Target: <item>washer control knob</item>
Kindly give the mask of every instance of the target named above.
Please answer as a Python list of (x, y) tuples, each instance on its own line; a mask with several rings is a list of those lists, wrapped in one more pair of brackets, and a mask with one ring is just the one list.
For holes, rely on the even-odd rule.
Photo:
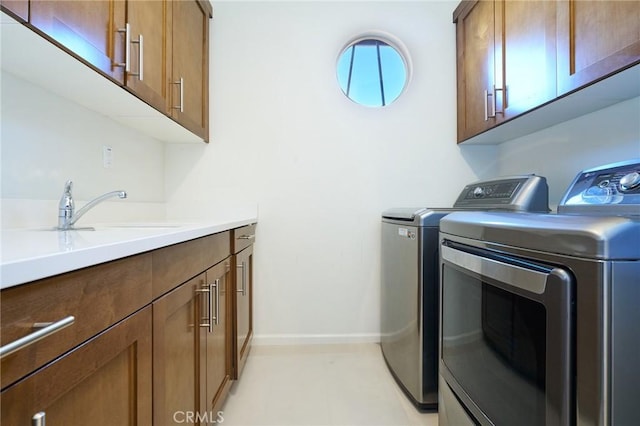
[(473, 191), (473, 193), (474, 197), (479, 198), (484, 196), (485, 194), (485, 190), (481, 187), (476, 187)]
[(620, 187), (621, 191), (626, 192), (624, 191), (629, 191), (639, 186), (640, 186), (640, 173), (636, 172), (632, 172), (627, 174), (620, 179)]

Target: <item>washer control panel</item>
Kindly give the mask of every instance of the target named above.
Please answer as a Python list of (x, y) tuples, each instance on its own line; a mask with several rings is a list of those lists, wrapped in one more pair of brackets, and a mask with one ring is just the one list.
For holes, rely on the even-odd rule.
[(640, 215), (640, 159), (617, 163), (583, 171), (576, 177), (566, 192), (558, 208), (558, 212), (573, 213), (587, 213), (617, 215)]

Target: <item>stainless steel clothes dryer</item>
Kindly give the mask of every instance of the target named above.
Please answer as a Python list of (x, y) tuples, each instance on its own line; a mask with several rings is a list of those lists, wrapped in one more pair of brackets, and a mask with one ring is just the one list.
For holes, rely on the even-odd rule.
[(636, 391), (640, 382), (640, 257), (640, 159), (581, 171), (568, 189), (555, 214), (483, 212), (455, 212), (442, 219), (440, 225), (441, 255), (441, 302), (440, 399), (439, 422), (441, 426), (514, 424), (523, 425), (625, 425), (638, 423)]

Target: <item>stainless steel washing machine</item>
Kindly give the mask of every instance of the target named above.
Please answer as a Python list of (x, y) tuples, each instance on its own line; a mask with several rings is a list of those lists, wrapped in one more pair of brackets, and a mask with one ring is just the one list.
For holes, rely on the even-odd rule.
[(382, 213), (381, 327), (381, 347), (386, 362), (397, 382), (416, 407), (421, 410), (436, 410), (438, 401), (438, 324), (439, 276), (438, 272), (439, 252), (438, 232), (440, 219), (453, 211), (470, 210), (531, 211), (548, 212), (548, 187), (544, 178), (532, 175), (506, 177), (478, 182), (465, 186), (452, 208), (400, 208), (388, 210)]

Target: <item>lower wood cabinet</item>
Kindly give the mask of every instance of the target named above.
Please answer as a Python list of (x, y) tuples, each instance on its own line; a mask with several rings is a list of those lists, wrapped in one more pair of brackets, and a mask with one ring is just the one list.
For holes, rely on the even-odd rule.
[[(2, 378), (0, 397), (1, 424), (8, 426), (25, 424), (42, 425), (135, 425), (212, 424), (220, 421), (219, 411), (229, 391), (233, 378), (237, 378), (247, 356), (252, 333), (252, 277), (253, 235), (236, 232), (235, 255), (231, 256), (232, 232), (221, 232), (137, 255), (2, 290), (0, 343), (3, 349), (0, 371)], [(47, 337), (15, 350), (8, 349), (35, 330), (61, 318), (72, 323)], [(254, 232), (251, 226), (244, 230)]]
[(240, 376), (246, 362), (251, 346), (251, 342), (253, 335), (253, 293), (254, 289), (253, 274), (253, 245), (255, 241), (256, 223), (232, 230), (232, 242), (234, 281), (233, 300), (232, 304), (233, 308), (232, 323), (233, 373), (232, 377), (237, 380)]
[[(2, 424), (7, 426), (32, 424), (53, 426), (82, 425), (90, 424), (95, 426), (130, 425), (152, 425), (152, 311), (148, 306), (111, 327), (49, 364), (5, 389), (0, 395), (0, 405), (2, 409)], [(38, 417), (43, 418), (40, 424), (33, 420)]]
[(194, 418), (197, 424), (205, 424), (216, 419), (218, 410), (227, 394), (231, 383), (230, 370), (230, 351), (227, 290), (230, 267), (229, 260), (225, 260), (173, 290), (153, 303), (154, 425), (171, 425), (188, 418)]
[(251, 341), (253, 334), (253, 246), (250, 246), (235, 255), (235, 272), (236, 276), (235, 281), (236, 285), (235, 292), (235, 318), (234, 367), (234, 379), (238, 379), (244, 367), (250, 348)]

